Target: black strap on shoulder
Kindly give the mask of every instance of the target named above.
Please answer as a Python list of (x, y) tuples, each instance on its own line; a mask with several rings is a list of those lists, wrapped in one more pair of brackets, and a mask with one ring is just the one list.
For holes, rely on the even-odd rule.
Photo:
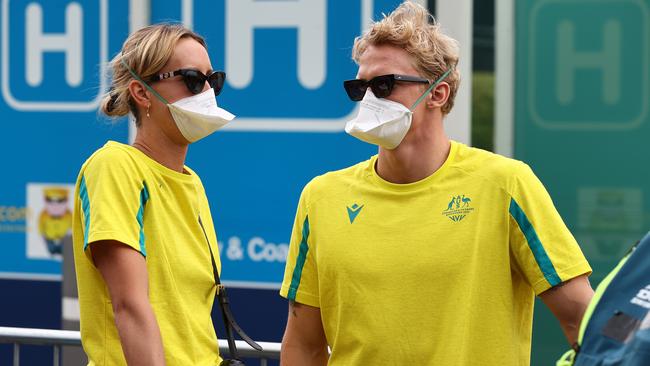
[(204, 233), (211, 257), (214, 279), (217, 287), (216, 296), (218, 299), (226, 331), (227, 339), (231, 358), (239, 359), (233, 334), (233, 330), (247, 343), (253, 348), (261, 352), (262, 347), (249, 337), (237, 323), (230, 309), (230, 304), (227, 296), (225, 287), (221, 284), (219, 275), (217, 269), (215, 258), (212, 251), (209, 240), (200, 216), (199, 217), (199, 223)]

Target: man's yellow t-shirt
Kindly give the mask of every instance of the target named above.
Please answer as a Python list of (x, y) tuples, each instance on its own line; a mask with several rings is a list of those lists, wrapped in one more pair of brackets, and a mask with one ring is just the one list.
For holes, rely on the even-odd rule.
[(464, 366), (488, 365), (511, 366), (529, 365), (534, 297), (553, 286), (591, 270), (579, 247), (557, 212), (546, 190), (527, 165), (452, 141), (449, 157), (441, 168), (429, 177), (411, 184), (391, 184), (375, 173), (376, 157), (346, 169), (316, 177), (303, 190), (297, 211), (281, 293), (290, 300), (320, 308), (325, 333), (331, 352), (329, 364), (335, 366), (397, 365)]
[[(89, 358), (89, 365), (105, 366), (126, 365), (115, 323), (111, 301), (105, 282), (93, 262), (90, 253), (95, 242), (103, 240), (116, 240), (129, 246), (143, 255), (146, 260), (149, 288), (149, 298), (162, 336), (166, 365), (190, 365), (213, 366), (220, 363), (217, 341), (211, 318), (211, 312), (216, 288), (208, 245), (212, 248), (217, 264), (220, 268), (216, 236), (206, 195), (199, 177), (185, 166), (186, 174), (171, 170), (156, 162), (134, 147), (114, 142), (109, 142), (91, 156), (82, 167), (76, 184), (73, 220), (73, 236), (75, 264), (79, 294), (81, 335), (83, 347)], [(205, 227), (205, 235), (198, 218)]]

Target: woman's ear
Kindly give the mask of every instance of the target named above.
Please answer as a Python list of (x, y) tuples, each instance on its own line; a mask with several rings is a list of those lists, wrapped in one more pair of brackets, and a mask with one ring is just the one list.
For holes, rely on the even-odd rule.
[(128, 88), (131, 95), (136, 104), (142, 108), (148, 108), (151, 104), (150, 96), (151, 94), (141, 82), (132, 79), (129, 83)]
[(427, 100), (427, 108), (442, 108), (446, 103), (449, 97), (450, 93), (450, 88), (449, 84), (443, 81), (438, 84), (430, 93), (429, 97)]

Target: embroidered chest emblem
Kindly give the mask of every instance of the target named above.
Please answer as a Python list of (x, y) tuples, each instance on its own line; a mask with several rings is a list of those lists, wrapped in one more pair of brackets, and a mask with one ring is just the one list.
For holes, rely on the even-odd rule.
[(466, 196), (464, 195), (459, 195), (453, 196), (447, 205), (446, 209), (442, 210), (442, 214), (450, 219), (455, 222), (459, 222), (465, 218), (469, 214), (475, 209), (472, 206), (472, 202), (471, 198)]
[(364, 205), (359, 206), (359, 205), (355, 203), (351, 206), (346, 206), (350, 222), (352, 224), (358, 215), (361, 211), (363, 209)]

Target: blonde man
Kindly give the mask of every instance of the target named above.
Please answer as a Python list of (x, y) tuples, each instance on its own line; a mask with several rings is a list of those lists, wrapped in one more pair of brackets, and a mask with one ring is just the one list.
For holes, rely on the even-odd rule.
[(570, 343), (575, 342), (579, 321), (593, 293), (586, 276), (592, 271), (574, 238), (565, 226), (543, 186), (526, 164), (450, 141), (443, 130), (443, 118), (451, 110), (459, 83), (457, 42), (443, 34), (423, 7), (407, 1), (354, 42), (353, 59), (359, 64), (357, 79), (343, 83), (351, 100), (361, 101), (359, 116), (347, 124), (346, 131), (357, 138), (379, 146), (378, 155), (349, 168), (316, 177), (304, 189), (299, 201), (281, 293), (290, 301), (288, 321), (283, 340), (282, 365), (326, 365), (448, 365), (461, 366), (480, 365), (529, 365), (534, 297), (538, 294), (557, 317)]

